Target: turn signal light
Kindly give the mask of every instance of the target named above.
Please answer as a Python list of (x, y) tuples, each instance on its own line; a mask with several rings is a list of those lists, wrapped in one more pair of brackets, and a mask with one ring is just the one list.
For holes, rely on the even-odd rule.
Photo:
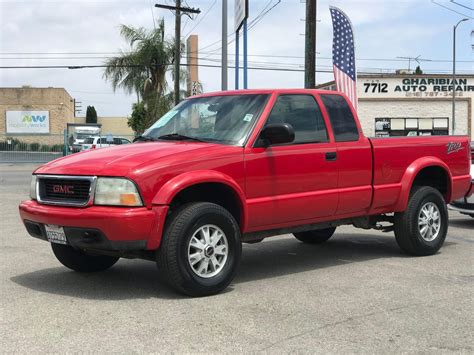
[(120, 194), (120, 203), (121, 205), (130, 206), (136, 206), (140, 204), (140, 203), (137, 199), (137, 195), (134, 193), (122, 193), (124, 194)]

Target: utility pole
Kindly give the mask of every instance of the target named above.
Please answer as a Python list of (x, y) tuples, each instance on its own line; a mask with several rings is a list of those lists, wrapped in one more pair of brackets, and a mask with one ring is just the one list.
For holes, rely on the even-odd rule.
[(180, 74), (181, 40), (180, 41), (181, 33), (181, 14), (188, 14), (192, 13), (199, 14), (201, 10), (181, 6), (181, 0), (176, 0), (176, 6), (172, 6), (159, 4), (155, 4), (155, 7), (172, 10), (175, 10), (175, 47), (174, 70), (174, 98), (175, 104), (178, 104), (180, 100)]
[(306, 16), (305, 39), (305, 88), (315, 88), (316, 56), (316, 9), (317, 7), (316, 0), (306, 0)]
[(228, 56), (227, 35), (227, 26), (228, 28), (227, 21), (227, 0), (222, 0), (222, 42), (221, 65), (221, 90), (225, 92), (228, 88)]
[(455, 81), (456, 83), (456, 31), (459, 24), (469, 19), (465, 18), (459, 21), (454, 27), (453, 25), (453, 63), (452, 84), (452, 133), (454, 136), (456, 128), (455, 117), (456, 93), (456, 89), (455, 91), (456, 86)]

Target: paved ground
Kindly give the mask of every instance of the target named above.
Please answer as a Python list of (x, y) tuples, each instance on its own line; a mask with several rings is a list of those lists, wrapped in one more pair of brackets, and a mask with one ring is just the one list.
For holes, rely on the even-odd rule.
[(207, 298), (193, 299), (178, 296), (157, 281), (155, 264), (146, 261), (122, 260), (109, 271), (92, 275), (82, 275), (67, 270), (56, 261), (47, 243), (28, 237), (18, 217), (17, 204), (28, 195), (29, 175), (33, 167), (0, 165), (1, 226), (0, 233), (0, 285), (1, 289), (0, 352), (121, 352), (230, 352), (239, 351), (345, 353), (451, 352), (472, 353), (474, 349), (474, 275), (474, 219), (451, 212), (451, 223), (447, 241), (438, 255), (420, 258), (407, 257), (400, 253), (392, 234), (356, 230), (348, 227), (341, 228), (332, 240), (322, 246), (303, 245), (289, 236), (276, 237), (255, 245), (245, 245), (240, 273), (226, 293)]

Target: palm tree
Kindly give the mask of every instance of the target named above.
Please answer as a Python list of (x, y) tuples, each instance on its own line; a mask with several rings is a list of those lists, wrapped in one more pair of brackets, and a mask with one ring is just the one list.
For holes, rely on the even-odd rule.
[(120, 55), (106, 61), (107, 66), (103, 74), (105, 79), (111, 82), (114, 90), (120, 87), (129, 93), (136, 92), (138, 101), (141, 99), (146, 99), (149, 95), (158, 99), (164, 96), (167, 92), (168, 87), (166, 79), (166, 72), (171, 69), (173, 61), (174, 46), (173, 41), (169, 41), (165, 39), (164, 23), (162, 19), (154, 30), (148, 31), (142, 27), (138, 28), (134, 28), (130, 26), (121, 25), (120, 32), (123, 38), (127, 41), (130, 46), (131, 51), (127, 52), (121, 51)]

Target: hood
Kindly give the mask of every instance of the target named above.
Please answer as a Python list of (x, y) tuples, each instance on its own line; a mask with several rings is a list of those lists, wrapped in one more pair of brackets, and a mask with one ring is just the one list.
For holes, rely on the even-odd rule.
[(183, 141), (162, 141), (158, 142), (147, 142), (130, 144), (98, 149), (94, 149), (60, 158), (44, 165), (35, 171), (36, 174), (81, 175), (116, 176), (129, 176), (133, 171), (138, 171), (143, 164), (153, 164), (155, 161), (160, 160), (160, 165), (171, 165), (185, 161), (191, 161), (201, 159), (209, 155), (221, 151), (228, 151), (229, 148), (238, 148), (218, 144)]

